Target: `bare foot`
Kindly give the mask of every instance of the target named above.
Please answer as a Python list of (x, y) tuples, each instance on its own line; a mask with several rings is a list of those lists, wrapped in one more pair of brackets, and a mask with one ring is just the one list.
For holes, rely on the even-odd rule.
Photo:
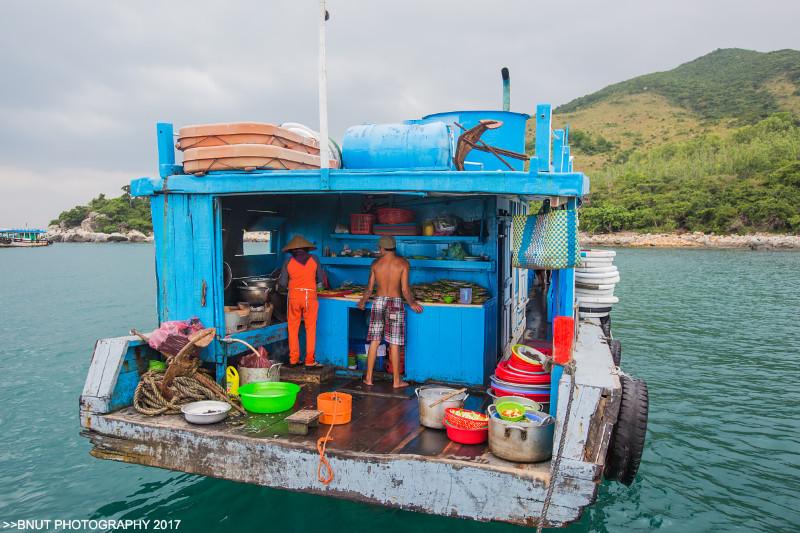
[(374, 385), (373, 384), (372, 380), (363, 379), (362, 381), (365, 385), (370, 386)]
[(393, 388), (397, 389), (406, 387), (410, 386), (408, 382), (401, 381), (401, 382), (393, 384)]

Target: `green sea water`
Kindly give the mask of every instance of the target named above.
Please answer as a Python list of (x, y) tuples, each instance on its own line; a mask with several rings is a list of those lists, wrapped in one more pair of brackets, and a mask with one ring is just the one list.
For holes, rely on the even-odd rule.
[[(623, 341), (623, 370), (648, 381), (651, 400), (647, 444), (638, 478), (631, 487), (604, 482), (595, 503), (569, 531), (796, 531), (800, 529), (800, 326), (800, 253), (705, 250), (620, 250), (616, 260), (622, 276), (613, 319), (615, 336)], [(304, 494), (292, 493), (91, 458), (88, 441), (79, 436), (78, 401), (95, 339), (124, 334), (132, 327), (147, 330), (155, 325), (153, 250), (150, 245), (58, 245), (42, 249), (0, 249), (0, 522), (23, 519), (181, 519), (180, 532), (345, 531), (379, 530), (383, 533), (417, 531), (501, 532), (522, 531), (519, 527), (429, 516)]]

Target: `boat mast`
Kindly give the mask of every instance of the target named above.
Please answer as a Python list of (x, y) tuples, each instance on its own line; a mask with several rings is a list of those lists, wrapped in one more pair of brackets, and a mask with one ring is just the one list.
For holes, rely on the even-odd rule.
[(319, 76), (318, 85), (320, 136), (319, 140), (321, 169), (329, 169), (329, 154), (327, 104), (327, 88), (326, 55), (325, 24), (328, 17), (326, 6), (326, 0), (320, 0), (319, 35)]

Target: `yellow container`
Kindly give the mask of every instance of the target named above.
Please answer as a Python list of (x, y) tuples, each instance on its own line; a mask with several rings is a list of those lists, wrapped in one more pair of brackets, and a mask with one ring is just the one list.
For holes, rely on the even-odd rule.
[(239, 381), (240, 383), (239, 375), (236, 369), (232, 366), (228, 366), (226, 370), (226, 387), (228, 395), (233, 396), (239, 396)]
[(425, 236), (433, 236), (434, 234), (434, 226), (432, 222), (428, 221), (426, 221), (423, 225), (422, 229), (424, 237)]

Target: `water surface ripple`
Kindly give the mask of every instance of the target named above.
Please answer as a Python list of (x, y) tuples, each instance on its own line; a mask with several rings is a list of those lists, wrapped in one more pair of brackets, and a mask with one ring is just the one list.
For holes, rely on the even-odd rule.
[[(604, 482), (597, 501), (569, 531), (795, 531), (800, 529), (800, 432), (799, 311), (800, 307), (800, 253), (691, 250), (620, 250), (616, 259), (622, 275), (614, 317), (614, 333), (623, 343), (623, 370), (648, 381), (651, 401), (647, 444), (640, 473), (632, 487)], [(359, 531), (379, 527), (384, 533), (414, 530), (476, 532), (523, 531), (515, 527), (430, 516), (93, 459), (87, 441), (79, 436), (77, 403), (95, 339), (123, 334), (133, 327), (148, 329), (155, 325), (153, 250), (149, 245), (59, 245), (39, 250), (0, 250), (0, 429), (0, 520), (59, 518), (125, 518), (182, 519), (181, 531), (306, 531), (323, 527), (331, 531)]]

